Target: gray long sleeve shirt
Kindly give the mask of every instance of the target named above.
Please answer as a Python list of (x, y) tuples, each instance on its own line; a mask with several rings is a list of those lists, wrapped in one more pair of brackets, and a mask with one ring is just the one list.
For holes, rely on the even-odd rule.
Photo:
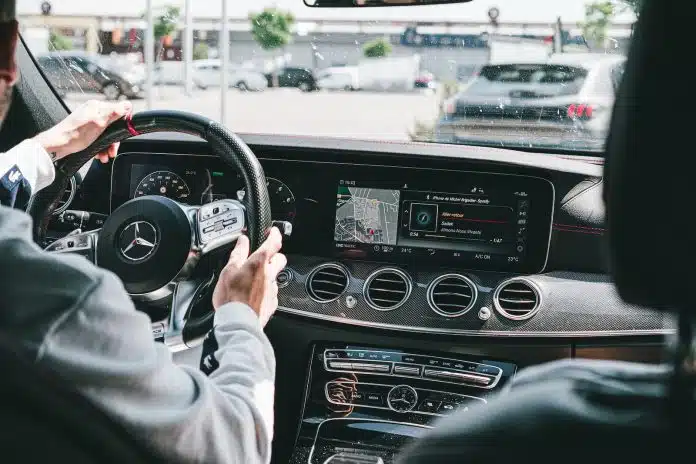
[[(275, 362), (273, 351), (256, 315), (247, 305), (230, 302), (216, 311), (213, 331), (206, 338), (201, 370), (174, 364), (168, 348), (153, 341), (149, 317), (136, 310), (119, 279), (112, 273), (96, 267), (78, 255), (44, 253), (31, 239), (31, 218), (23, 212), (0, 205), (0, 332), (10, 333), (24, 342), (23, 349), (29, 359), (45, 364), (72, 381), (76, 388), (112, 416), (172, 460), (212, 463), (269, 463), (273, 426), (273, 409)], [(49, 157), (40, 147), (25, 142), (9, 152), (0, 154), (0, 176), (37, 191), (54, 177), (52, 169), (37, 173), (37, 166), (46, 166), (43, 157)], [(15, 172), (19, 165), (11, 160), (37, 157), (22, 167), (23, 182)]]

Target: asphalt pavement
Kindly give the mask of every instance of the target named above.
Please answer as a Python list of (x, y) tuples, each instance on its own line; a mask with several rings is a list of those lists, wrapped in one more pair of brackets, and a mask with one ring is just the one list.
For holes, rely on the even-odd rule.
[[(438, 116), (438, 100), (436, 95), (422, 92), (406, 93), (390, 93), (327, 91), (304, 93), (296, 89), (283, 88), (254, 92), (242, 92), (231, 88), (227, 93), (227, 111), (226, 124), (231, 130), (242, 133), (269, 133), (274, 134), (343, 137), (357, 139), (407, 141), (417, 122), (431, 124)], [(220, 110), (220, 89), (195, 90), (191, 96), (185, 95), (182, 88), (177, 86), (161, 86), (156, 88), (154, 109), (174, 109), (197, 113), (219, 121), (221, 117)], [(73, 107), (91, 98), (104, 98), (97, 94), (69, 94), (66, 100), (69, 106)], [(146, 100), (133, 100), (135, 111), (146, 110)]]

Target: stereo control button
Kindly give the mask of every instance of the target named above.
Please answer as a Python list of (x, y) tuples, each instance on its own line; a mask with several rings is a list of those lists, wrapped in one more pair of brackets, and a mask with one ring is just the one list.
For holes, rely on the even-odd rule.
[(429, 398), (422, 401), (418, 409), (420, 412), (433, 413), (437, 413), (440, 406), (441, 402), (436, 400), (430, 399)]
[(356, 362), (351, 362), (353, 370), (362, 371), (373, 372), (390, 373), (390, 364), (378, 363)]
[(465, 383), (473, 383), (479, 385), (490, 385), (492, 381), (490, 377), (463, 372), (458, 372), (425, 368), (424, 373), (424, 377), (427, 377), (442, 380)]
[(328, 362), (328, 364), (329, 368), (339, 370), (351, 371), (354, 369), (353, 364), (354, 363), (342, 361), (334, 361), (332, 360)]
[(452, 412), (457, 409), (458, 405), (454, 403), (450, 402), (442, 402), (439, 407), (437, 411), (438, 413), (443, 414), (447, 414)]
[(419, 366), (399, 365), (398, 364), (394, 366), (393, 373), (396, 375), (412, 376), (419, 377), (421, 373), (421, 369)]

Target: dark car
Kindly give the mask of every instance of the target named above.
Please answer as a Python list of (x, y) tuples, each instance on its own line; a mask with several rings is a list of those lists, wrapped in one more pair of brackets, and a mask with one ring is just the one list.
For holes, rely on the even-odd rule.
[(69, 92), (101, 93), (109, 100), (116, 100), (122, 95), (131, 98), (138, 98), (142, 97), (144, 83), (141, 77), (135, 75), (130, 76), (125, 72), (119, 72), (111, 69), (107, 69), (99, 63), (97, 59), (86, 54), (60, 52), (43, 55), (37, 58), (38, 62), (46, 76), (59, 94), (63, 96)]
[(487, 143), (492, 140), (498, 146), (534, 145), (583, 147), (589, 149), (602, 149), (607, 132), (617, 84), (622, 74), (625, 57), (619, 55), (578, 53), (556, 55), (541, 63), (524, 63), (490, 64), (482, 67), (478, 74), (465, 89), (444, 104), (443, 115), (436, 127), (436, 139), (445, 143)]
[[(313, 73), (310, 69), (298, 67), (286, 67), (277, 71), (278, 77), (278, 85), (281, 87), (294, 87), (306, 92), (313, 91), (318, 89), (316, 79)], [(273, 87), (273, 73), (266, 74), (269, 87)]]

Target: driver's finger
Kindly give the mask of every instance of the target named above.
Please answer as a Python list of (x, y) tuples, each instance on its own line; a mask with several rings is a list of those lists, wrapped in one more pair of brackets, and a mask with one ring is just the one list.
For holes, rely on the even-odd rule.
[(280, 253), (276, 253), (271, 259), (268, 265), (267, 270), (268, 276), (274, 279), (278, 274), (287, 264), (287, 259), (284, 254)]
[(123, 101), (119, 102), (102, 102), (103, 106), (99, 110), (101, 115), (103, 116), (105, 120), (107, 125), (119, 119), (132, 111), (132, 103), (128, 101)]
[(120, 146), (120, 142), (118, 142), (111, 144), (107, 149), (107, 153), (110, 159), (111, 158), (115, 158), (118, 152), (118, 150)]
[(97, 159), (102, 163), (108, 163), (109, 159), (109, 155), (107, 150), (100, 152), (94, 157)]
[(257, 259), (264, 263), (269, 261), (273, 255), (274, 255), (282, 248), (282, 237), (278, 228), (272, 227), (265, 241), (251, 256), (253, 259)]
[(245, 235), (241, 235), (238, 239), (236, 244), (230, 255), (228, 265), (237, 269), (241, 268), (244, 263), (249, 255), (249, 240)]

